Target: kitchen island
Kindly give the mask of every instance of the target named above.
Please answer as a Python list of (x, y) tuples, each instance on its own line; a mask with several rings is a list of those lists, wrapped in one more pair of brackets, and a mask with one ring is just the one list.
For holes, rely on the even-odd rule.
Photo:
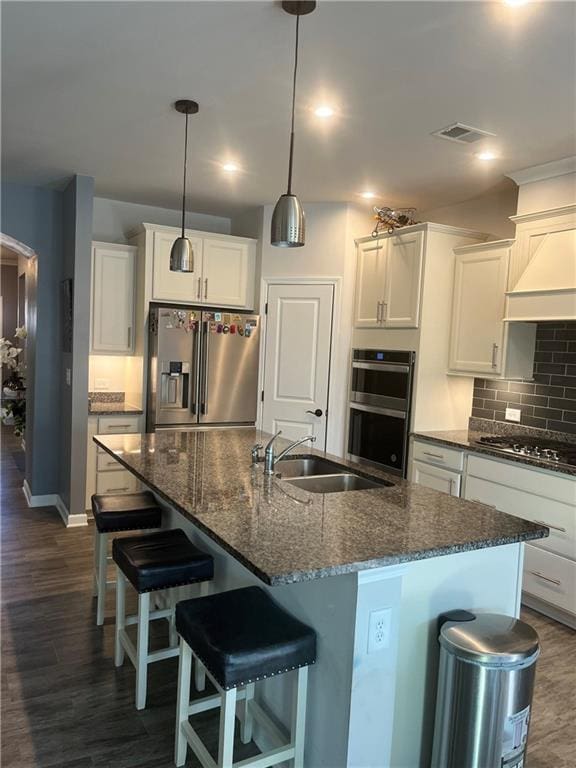
[[(305, 762), (309, 767), (414, 768), (428, 762), (434, 715), (437, 654), (435, 624), (438, 614), (447, 609), (462, 608), (519, 615), (524, 541), (547, 536), (547, 529), (486, 507), (415, 485), (374, 469), (367, 470), (373, 480), (389, 484), (365, 490), (315, 494), (293, 484), (279, 461), (276, 476), (265, 478), (261, 466), (251, 467), (250, 448), (268, 437), (250, 428), (203, 431), (164, 431), (153, 434), (96, 437), (94, 441), (150, 488), (167, 508), (166, 525), (184, 528), (192, 539), (215, 556), (215, 590), (262, 584), (280, 604), (318, 631), (318, 662), (310, 671)], [(288, 722), (289, 688), (280, 676), (260, 685), (262, 700), (280, 722)], [(366, 475), (366, 468), (334, 457), (328, 457), (353, 473)], [(300, 446), (294, 454), (325, 455)], [(269, 746), (257, 730), (254, 739), (262, 749)], [(288, 444), (278, 439), (278, 451)]]

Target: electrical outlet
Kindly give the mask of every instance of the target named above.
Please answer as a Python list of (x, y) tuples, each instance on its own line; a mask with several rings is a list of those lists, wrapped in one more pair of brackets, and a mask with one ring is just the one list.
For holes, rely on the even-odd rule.
[(65, 376), (66, 384), (67, 386), (71, 386), (71, 370), (70, 368), (66, 368), (65, 371)]
[(505, 419), (509, 421), (520, 422), (521, 418), (521, 409), (509, 408), (507, 407), (505, 411)]
[(107, 378), (95, 378), (95, 391), (105, 391), (109, 390), (110, 382)]
[(376, 610), (371, 612), (369, 617), (368, 640), (368, 654), (384, 650), (389, 647), (392, 609), (390, 608)]

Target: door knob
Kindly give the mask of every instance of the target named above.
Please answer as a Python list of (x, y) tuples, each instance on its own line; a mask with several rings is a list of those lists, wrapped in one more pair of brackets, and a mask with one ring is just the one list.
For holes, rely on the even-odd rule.
[(320, 417), (323, 415), (323, 411), (320, 409), (318, 408), (313, 411), (311, 410), (307, 410), (306, 413), (309, 413), (316, 416), (316, 417)]

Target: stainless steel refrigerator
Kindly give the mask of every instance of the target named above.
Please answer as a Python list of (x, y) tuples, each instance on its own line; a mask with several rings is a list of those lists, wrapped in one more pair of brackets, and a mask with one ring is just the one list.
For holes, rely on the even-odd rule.
[(191, 427), (203, 425), (250, 424), (255, 423), (257, 412), (258, 361), (259, 351), (259, 319), (257, 315), (230, 310), (208, 311), (171, 306), (151, 306), (149, 320), (147, 432), (163, 427)]

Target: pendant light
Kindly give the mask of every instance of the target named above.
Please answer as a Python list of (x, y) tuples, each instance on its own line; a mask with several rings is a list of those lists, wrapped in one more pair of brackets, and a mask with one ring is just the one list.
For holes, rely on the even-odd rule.
[(177, 100), (174, 105), (175, 110), (180, 113), (185, 115), (184, 169), (183, 176), (182, 210), (181, 231), (181, 236), (176, 239), (172, 246), (170, 256), (170, 270), (178, 272), (194, 272), (194, 255), (192, 243), (185, 235), (186, 187), (187, 163), (188, 123), (188, 117), (192, 114), (196, 114), (199, 110), (199, 106), (195, 101), (189, 100)]
[(294, 137), (294, 123), (299, 41), (299, 26), (300, 16), (309, 14), (316, 8), (316, 1), (301, 1), (283, 0), (282, 5), (283, 10), (292, 15), (296, 15), (296, 34), (293, 79), (290, 143), (287, 192), (280, 196), (274, 209), (271, 222), (271, 245), (279, 247), (302, 247), (305, 242), (305, 217), (303, 209), (296, 195), (292, 195), (292, 180)]

